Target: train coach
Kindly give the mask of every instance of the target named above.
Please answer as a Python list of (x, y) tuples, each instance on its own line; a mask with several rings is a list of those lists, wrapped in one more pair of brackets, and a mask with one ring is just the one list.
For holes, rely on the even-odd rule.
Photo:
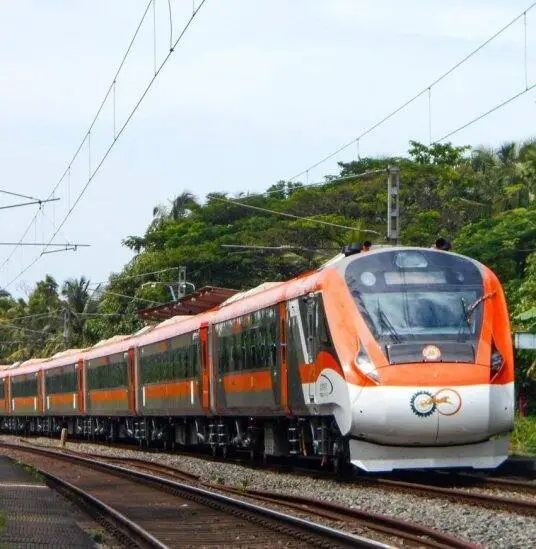
[(507, 458), (507, 434), (513, 423), (513, 355), (507, 310), (500, 283), (491, 271), (474, 260), (449, 252), (415, 248), (390, 247), (346, 256), (341, 254), (318, 270), (286, 282), (267, 284), (234, 296), (215, 309), (194, 316), (174, 318), (130, 336), (117, 337), (85, 350), (76, 350), (48, 359), (34, 359), (16, 368), (0, 371), (0, 398), (3, 429), (14, 432), (53, 433), (65, 426), (74, 434), (111, 439), (134, 439), (145, 445), (205, 445), (224, 455), (231, 449), (269, 456), (316, 456), (335, 465), (347, 461), (367, 471), (431, 467), (494, 468)]

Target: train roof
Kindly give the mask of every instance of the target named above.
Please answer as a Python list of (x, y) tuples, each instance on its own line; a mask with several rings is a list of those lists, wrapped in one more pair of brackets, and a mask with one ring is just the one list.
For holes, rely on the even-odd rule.
[[(346, 255), (341, 252), (315, 270), (298, 276), (287, 281), (275, 282), (266, 282), (248, 290), (236, 293), (211, 310), (194, 315), (177, 315), (153, 326), (148, 326), (132, 334), (118, 335), (102, 341), (87, 349), (73, 349), (57, 354), (50, 358), (37, 358), (26, 361), (16, 367), (0, 368), (0, 377), (4, 377), (6, 372), (19, 374), (35, 372), (41, 367), (46, 369), (76, 362), (80, 359), (87, 360), (124, 352), (133, 347), (146, 345), (200, 329), (202, 325), (225, 321), (257, 310), (275, 305), (280, 302), (295, 298), (320, 289), (328, 271), (335, 270), (342, 274), (348, 264), (371, 255), (396, 250), (422, 250), (433, 251), (429, 248), (397, 246), (376, 246), (365, 253), (357, 253)], [(486, 267), (470, 258), (465, 258), (481, 268)], [(438, 253), (464, 257), (454, 253), (445, 251), (438, 251)]]

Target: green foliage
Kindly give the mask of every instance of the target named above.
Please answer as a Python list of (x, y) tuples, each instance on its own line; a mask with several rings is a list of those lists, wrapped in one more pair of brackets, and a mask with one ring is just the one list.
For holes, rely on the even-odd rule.
[(527, 260), (531, 251), (536, 249), (536, 208), (533, 203), (529, 208), (517, 208), (466, 226), (459, 231), (454, 241), (455, 248), (462, 253), (476, 258), (493, 269), (502, 281), (506, 283), (523, 278)]
[(92, 533), (92, 537), (94, 541), (98, 544), (100, 544), (104, 542), (105, 536), (104, 532), (101, 530), (94, 530)]
[(514, 429), (510, 437), (511, 451), (516, 454), (531, 455), (536, 455), (536, 416), (530, 416), (528, 417), (516, 417)]
[[(68, 280), (60, 287), (50, 275), (39, 282), (26, 300), (15, 300), (6, 292), (0, 291), (0, 362), (11, 362), (39, 355), (47, 356), (65, 348), (63, 311), (68, 311), (69, 346), (85, 347), (117, 334), (131, 333), (144, 327), (137, 315), (139, 310), (171, 301), (170, 284), (177, 293), (178, 266), (187, 266), (187, 280), (198, 288), (207, 285), (246, 289), (266, 281), (284, 280), (317, 267), (348, 243), (368, 239), (377, 244), (385, 244), (387, 196), (385, 171), (389, 165), (400, 165), (401, 181), (400, 201), (402, 243), (429, 247), (439, 235), (453, 241), (455, 251), (474, 257), (493, 268), (505, 286), (515, 329), (536, 331), (536, 207), (533, 200), (536, 189), (536, 142), (506, 143), (497, 149), (456, 147), (449, 143), (428, 145), (411, 141), (408, 157), (363, 158), (339, 165), (339, 173), (326, 176), (323, 186), (305, 186), (300, 182), (277, 181), (264, 195), (240, 195), (230, 200), (226, 192), (211, 192), (201, 204), (191, 192), (183, 191), (166, 204), (153, 206), (153, 219), (143, 235), (128, 235), (122, 242), (136, 254), (120, 273), (111, 273), (108, 283), (93, 293), (89, 292), (89, 281), (84, 277)], [(530, 379), (534, 358), (520, 354), (518, 361), (520, 379)], [(271, 251), (248, 249), (247, 245), (270, 247)], [(247, 246), (241, 249), (225, 247), (230, 245)]]
[(41, 473), (37, 467), (33, 465), (20, 462), (19, 462), (23, 469), (27, 472), (36, 480), (42, 483), (44, 483), (45, 479), (44, 475)]
[(423, 144), (415, 141), (410, 141), (411, 146), (409, 150), (410, 158), (418, 164), (428, 164), (450, 166), (457, 166), (466, 162), (465, 153), (470, 150), (470, 146), (458, 147), (454, 147), (449, 143), (435, 143), (429, 146)]

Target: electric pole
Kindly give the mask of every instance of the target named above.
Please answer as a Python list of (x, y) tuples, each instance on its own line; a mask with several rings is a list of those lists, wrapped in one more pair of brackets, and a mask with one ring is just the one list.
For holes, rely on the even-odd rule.
[(387, 237), (390, 243), (394, 245), (399, 243), (400, 220), (399, 215), (399, 198), (400, 176), (400, 170), (398, 167), (388, 166), (388, 175), (387, 188), (388, 192), (387, 203)]
[(62, 313), (63, 319), (63, 344), (65, 349), (67, 349), (69, 345), (69, 329), (70, 311), (67, 309), (63, 309)]

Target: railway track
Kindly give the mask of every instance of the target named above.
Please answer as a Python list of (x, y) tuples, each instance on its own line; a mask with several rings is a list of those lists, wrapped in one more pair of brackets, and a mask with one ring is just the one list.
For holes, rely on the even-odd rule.
[[(458, 488), (438, 486), (434, 484), (427, 484), (382, 478), (369, 479), (372, 485), (385, 486), (391, 489), (429, 497), (446, 499), (455, 502), (503, 510), (527, 516), (536, 516), (536, 501), (520, 498), (506, 497), (480, 491), (476, 492)], [(471, 488), (498, 488), (504, 491), (508, 489), (524, 492), (536, 493), (536, 486), (530, 486), (519, 484), (514, 484), (510, 481), (500, 482), (483, 480), (476, 486), (471, 484)]]
[[(467, 473), (434, 473), (422, 472), (418, 474), (403, 474), (399, 477), (395, 474), (390, 477), (377, 477), (357, 476), (342, 480), (346, 483), (352, 482), (358, 485), (378, 486), (426, 497), (447, 499), (454, 502), (508, 511), (527, 516), (536, 516), (536, 500), (517, 498), (489, 493), (492, 489), (499, 490), (503, 493), (509, 491), (525, 494), (536, 494), (536, 483), (519, 480), (492, 477)], [(98, 459), (114, 460), (135, 466), (139, 464), (165, 474), (169, 474), (175, 478), (186, 481), (198, 481), (199, 477), (175, 468), (158, 465), (153, 462), (141, 459), (108, 456), (104, 458), (101, 454), (88, 454)], [(316, 476), (318, 472), (299, 469), (300, 474), (309, 474)], [(80, 455), (88, 455), (87, 453), (65, 450)], [(208, 457), (212, 461), (221, 461), (220, 458)], [(19, 439), (26, 444), (33, 444), (26, 439)], [(252, 464), (239, 461), (239, 464), (247, 466)], [(468, 491), (475, 488), (483, 490), (479, 491)], [(335, 480), (335, 475), (330, 475), (331, 480)], [(183, 455), (191, 456), (190, 452)], [(131, 450), (130, 446), (124, 448)], [(275, 470), (280, 471), (276, 466)]]
[[(476, 545), (448, 534), (411, 522), (355, 509), (350, 509), (344, 506), (313, 499), (277, 493), (238, 489), (217, 484), (203, 483), (204, 489), (214, 490), (229, 497), (252, 501), (255, 506), (269, 504), (281, 510), (275, 512), (281, 514), (282, 509), (291, 509), (303, 516), (319, 518), (339, 528), (343, 527), (345, 531), (365, 528), (380, 533), (383, 538), (401, 543), (405, 547), (476, 549)], [(70, 450), (54, 451), (31, 447), (27, 450), (46, 456), (50, 453), (63, 457), (90, 463), (99, 470), (105, 461), (105, 467), (112, 467), (122, 473), (133, 470), (124, 467), (135, 467), (143, 479), (149, 470), (152, 482), (164, 483), (168, 488), (170, 481), (174, 487), (180, 480), (181, 486), (186, 482), (189, 488), (194, 488), (194, 484), (200, 485), (199, 477), (175, 468), (136, 458), (131, 458), (82, 453)], [(388, 547), (384, 544), (366, 539), (363, 546), (362, 538), (349, 534), (351, 539), (343, 539), (344, 544), (337, 542), (334, 546), (369, 547)], [(306, 525), (315, 524), (306, 519)], [(20, 446), (9, 446), (18, 450)], [(328, 528), (336, 532), (340, 531)], [(151, 476), (155, 474), (159, 477)]]
[(421, 472), (417, 473), (397, 473), (387, 476), (379, 477), (383, 480), (390, 481), (399, 481), (414, 484), (422, 484), (424, 480), (428, 485), (451, 488), (474, 488), (493, 489), (531, 494), (536, 494), (536, 483), (529, 479), (515, 479), (507, 477), (490, 476), (483, 473), (455, 472), (445, 472), (441, 473), (425, 472)]
[(36, 467), (49, 483), (63, 493), (79, 502), (122, 542), (129, 547), (196, 547), (200, 546), (241, 547), (344, 547), (387, 548), (385, 544), (241, 500), (234, 497), (162, 477), (99, 460), (45, 449), (0, 443), (3, 453)]

